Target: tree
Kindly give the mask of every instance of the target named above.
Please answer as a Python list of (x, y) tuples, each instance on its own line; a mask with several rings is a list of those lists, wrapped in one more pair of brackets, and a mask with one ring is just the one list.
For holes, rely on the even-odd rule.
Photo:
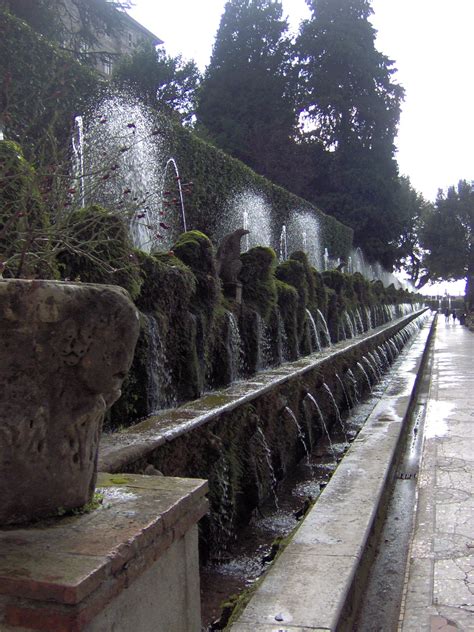
[(427, 250), (423, 262), (428, 271), (427, 281), (444, 280), (448, 281), (466, 279), (466, 296), (471, 308), (474, 307), (474, 251), (473, 246), (474, 224), (474, 187), (465, 180), (461, 180), (456, 187), (452, 186), (448, 189), (446, 194), (440, 189), (434, 207), (426, 213), (420, 233), (420, 239), (422, 246)]
[(301, 59), (301, 77), (304, 89), (302, 103), (304, 118), (328, 149), (347, 149), (351, 152), (354, 146), (393, 157), (395, 149), (394, 143), (403, 95), (403, 89), (392, 81), (393, 62), (375, 49), (376, 32), (369, 20), (373, 12), (369, 0), (307, 0), (312, 12), (312, 18), (303, 22), (297, 44)]
[(214, 45), (212, 57), (200, 90), (197, 117), (201, 132), (225, 151), (243, 161), (259, 173), (277, 180), (287, 169), (287, 154), (291, 151), (292, 139), (296, 128), (295, 97), (295, 71), (291, 62), (290, 41), (286, 34), (288, 26), (282, 15), (282, 6), (279, 0), (229, 0), (226, 4)]
[(307, 0), (313, 16), (302, 24), (297, 44), (301, 63), (300, 77), (302, 84), (301, 116), (304, 128), (311, 141), (323, 146), (331, 155), (331, 167), (322, 188), (313, 192), (313, 199), (325, 210), (353, 228), (355, 243), (363, 248), (369, 259), (377, 259), (387, 266), (391, 266), (396, 260), (395, 247), (398, 239), (395, 203), (398, 184), (394, 142), (404, 90), (392, 80), (393, 63), (375, 48), (375, 30), (369, 20), (372, 11), (369, 0)]
[(128, 88), (147, 105), (169, 113), (178, 113), (183, 122), (189, 122), (194, 119), (196, 107), (196, 94), (200, 79), (200, 73), (194, 61), (185, 61), (179, 56), (174, 58), (167, 55), (162, 49), (157, 49), (149, 43), (145, 43), (131, 56), (124, 57), (114, 71), (114, 81), (117, 85)]
[(432, 211), (432, 204), (426, 200), (420, 193), (413, 188), (408, 177), (400, 177), (397, 198), (397, 211), (396, 216), (399, 226), (398, 231), (400, 235), (397, 244), (397, 256), (395, 264), (398, 269), (402, 269), (410, 275), (410, 279), (413, 285), (420, 288), (427, 282), (427, 272), (423, 262), (424, 251), (420, 243), (420, 234), (423, 218)]

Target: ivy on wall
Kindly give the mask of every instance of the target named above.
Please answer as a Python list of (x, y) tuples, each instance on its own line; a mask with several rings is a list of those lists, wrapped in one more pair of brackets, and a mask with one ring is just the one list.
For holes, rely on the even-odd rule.
[(323, 213), (313, 205), (257, 174), (240, 161), (229, 156), (222, 151), (202, 140), (175, 122), (169, 122), (168, 139), (171, 155), (177, 160), (183, 181), (192, 180), (193, 186), (186, 200), (186, 212), (189, 216), (194, 227), (212, 236), (218, 232), (218, 222), (225, 214), (229, 198), (245, 190), (258, 191), (268, 203), (272, 210), (272, 225), (275, 232), (272, 236), (272, 246), (276, 248), (282, 226), (289, 224), (291, 215), (296, 211), (309, 213), (318, 220), (320, 232), (320, 243), (335, 257), (348, 258), (352, 245), (353, 230), (333, 218)]
[[(101, 98), (110, 89), (107, 83), (95, 72), (77, 63), (74, 59), (34, 32), (24, 23), (0, 9), (0, 120), (4, 125), (7, 138), (20, 142), (26, 158), (38, 168), (57, 168), (70, 150), (70, 137), (75, 115), (86, 112), (91, 103)], [(293, 211), (307, 212), (318, 219), (321, 244), (335, 257), (347, 257), (352, 245), (352, 230), (331, 217), (324, 214), (311, 204), (258, 175), (244, 164), (199, 138), (174, 120), (168, 119), (159, 131), (164, 135), (170, 156), (176, 159), (183, 181), (192, 181), (193, 186), (186, 194), (186, 212), (191, 228), (204, 232), (215, 241), (230, 198), (245, 190), (258, 191), (272, 210), (272, 228), (279, 233), (272, 236), (272, 246), (276, 247), (281, 226), (288, 223)]]
[(58, 47), (37, 34), (27, 25), (0, 8), (0, 119), (8, 139), (17, 141), (21, 146), (26, 158), (35, 164), (44, 166), (62, 160), (69, 147), (69, 138), (74, 115), (84, 110), (87, 103), (104, 89), (105, 84), (96, 73), (76, 62), (71, 56), (60, 51)]

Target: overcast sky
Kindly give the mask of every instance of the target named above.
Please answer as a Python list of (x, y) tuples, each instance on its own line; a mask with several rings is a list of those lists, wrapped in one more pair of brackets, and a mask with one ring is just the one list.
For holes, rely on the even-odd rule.
[[(393, 59), (398, 70), (397, 79), (406, 89), (406, 98), (403, 108), (397, 142), (400, 173), (409, 176), (414, 187), (428, 199), (434, 200), (439, 187), (445, 188), (461, 179), (474, 180), (474, 162), (472, 158), (474, 143), (474, 38), (472, 32), (474, 21), (474, 0), (373, 0), (374, 15), (372, 20), (378, 32), (377, 48)], [(136, 0), (131, 15), (165, 41), (165, 48), (168, 53), (194, 59), (203, 71), (209, 60), (214, 39), (226, 0)], [(283, 0), (283, 5), (293, 29), (297, 29), (300, 19), (309, 16), (305, 0)]]

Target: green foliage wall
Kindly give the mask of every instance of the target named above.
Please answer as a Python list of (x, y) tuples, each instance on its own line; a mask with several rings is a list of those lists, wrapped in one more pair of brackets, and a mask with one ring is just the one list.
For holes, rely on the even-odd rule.
[[(2, 77), (0, 118), (6, 126), (6, 137), (20, 143), (27, 159), (37, 166), (46, 168), (63, 160), (70, 150), (70, 136), (75, 115), (84, 113), (93, 101), (102, 97), (110, 88), (96, 73), (83, 66), (35, 33), (25, 24), (0, 9), (0, 77)], [(335, 257), (347, 257), (352, 245), (352, 230), (318, 210), (315, 206), (258, 175), (242, 163), (202, 140), (174, 120), (163, 118), (162, 132), (170, 155), (176, 159), (182, 180), (194, 182), (190, 193), (186, 194), (185, 205), (190, 227), (202, 231), (214, 240), (230, 199), (233, 195), (246, 190), (259, 191), (272, 209), (272, 225), (274, 232), (271, 245), (276, 248), (282, 225), (288, 224), (290, 216), (295, 210), (312, 214), (319, 220), (321, 244)]]
[(183, 182), (192, 181), (193, 186), (185, 201), (187, 215), (193, 228), (203, 231), (212, 237), (218, 232), (219, 223), (225, 215), (229, 199), (234, 195), (245, 190), (257, 191), (268, 203), (272, 210), (272, 245), (276, 250), (282, 226), (287, 225), (292, 214), (296, 211), (309, 213), (318, 220), (320, 232), (320, 243), (335, 257), (347, 258), (351, 250), (353, 231), (339, 222), (334, 218), (323, 213), (313, 205), (252, 171), (246, 165), (199, 138), (188, 130), (171, 121), (166, 131), (171, 155), (176, 159)]
[(20, 143), (27, 159), (31, 160), (36, 164), (49, 165), (63, 158), (69, 147), (69, 138), (74, 115), (81, 113), (88, 102), (102, 90), (104, 83), (97, 74), (76, 62), (71, 56), (61, 52), (59, 48), (37, 34), (23, 22), (13, 17), (0, 7), (0, 121), (5, 127), (7, 138)]

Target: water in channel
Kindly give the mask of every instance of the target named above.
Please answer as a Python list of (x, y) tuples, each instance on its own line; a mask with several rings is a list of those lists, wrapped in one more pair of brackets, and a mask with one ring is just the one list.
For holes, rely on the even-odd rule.
[(279, 541), (287, 537), (294, 529), (331, 478), (337, 463), (349, 447), (351, 441), (355, 438), (386, 388), (390, 379), (390, 374), (386, 374), (372, 389), (367, 398), (356, 404), (351, 411), (342, 413), (342, 424), (333, 424), (330, 435), (321, 437), (308, 455), (303, 456), (298, 464), (276, 487), (273, 496), (255, 512), (249, 524), (238, 533), (233, 543), (217, 557), (208, 561), (201, 569), (202, 632), (213, 632), (224, 628), (231, 609), (222, 608), (222, 604), (251, 586), (265, 571), (271, 563), (279, 548)]

